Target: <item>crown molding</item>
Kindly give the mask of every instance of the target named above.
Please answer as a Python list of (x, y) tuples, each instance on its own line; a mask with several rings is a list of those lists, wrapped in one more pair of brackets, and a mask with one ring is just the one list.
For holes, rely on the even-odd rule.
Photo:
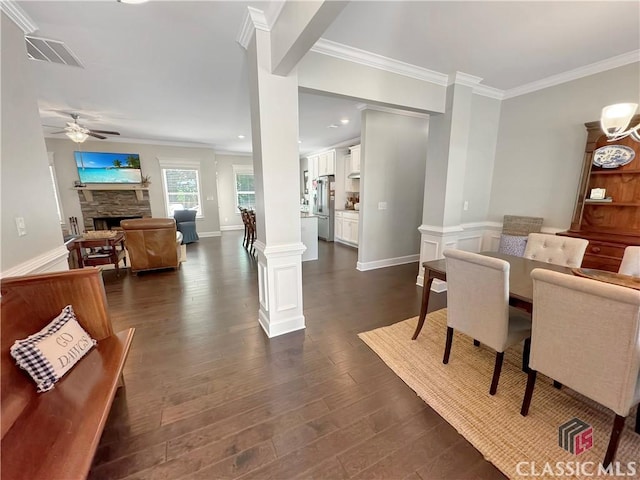
[(428, 119), (430, 115), (428, 113), (424, 113), (406, 110), (399, 109), (383, 106), (362, 103), (355, 106), (360, 111), (371, 110), (394, 114), (417, 118)]
[(578, 79), (640, 61), (640, 50), (635, 50), (629, 52), (565, 72), (507, 90), (504, 97), (506, 99), (515, 97)]
[[(236, 40), (243, 48), (247, 49), (255, 30), (270, 31), (270, 26), (263, 11), (253, 7), (248, 6), (247, 11), (244, 18), (239, 32), (237, 36)], [(281, 6), (277, 13), (278, 16), (282, 8)]]
[(264, 12), (266, 24), (268, 25), (268, 29), (271, 30), (277, 21), (287, 1), (281, 0), (283, 1), (271, 1), (266, 11)]
[(0, 3), (0, 10), (6, 14), (25, 34), (29, 34), (38, 30), (38, 26), (35, 23), (17, 3), (13, 0), (2, 0)]
[(455, 73), (449, 76), (449, 81), (448, 85), (453, 85), (453, 84), (465, 86), (472, 88), (472, 92), (475, 94), (500, 100), (504, 99), (504, 91), (496, 88), (480, 84), (483, 79), (479, 77), (462, 72), (456, 71)]
[(447, 85), (448, 77), (447, 75), (403, 62), (353, 47), (335, 42), (322, 38), (321, 37), (310, 50), (314, 52), (340, 59), (375, 68), (385, 71), (432, 83), (443, 86)]
[(224, 150), (214, 150), (214, 155), (228, 156), (247, 157), (251, 158), (253, 156), (252, 152), (239, 152)]
[[(211, 150), (215, 152), (215, 144), (208, 144), (192, 142), (185, 142), (165, 140), (158, 140), (124, 137), (123, 137), (117, 138), (109, 138), (106, 140), (87, 140), (80, 145), (99, 145), (111, 143), (119, 143), (138, 144), (164, 146), (179, 147), (206, 149)], [(54, 141), (67, 142), (72, 141), (65, 137), (49, 134), (43, 134), (45, 139)]]
[(455, 73), (448, 76), (448, 85), (456, 84), (466, 86), (473, 88), (480, 84), (483, 78), (479, 77), (469, 74), (463, 72), (457, 71)]
[(487, 97), (499, 100), (503, 100), (505, 97), (505, 91), (497, 88), (484, 85), (476, 85), (473, 89), (473, 93), (478, 95)]

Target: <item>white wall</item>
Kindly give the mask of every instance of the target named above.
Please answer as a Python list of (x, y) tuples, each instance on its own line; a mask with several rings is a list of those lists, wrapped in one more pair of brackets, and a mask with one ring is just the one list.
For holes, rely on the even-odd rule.
[[(66, 264), (66, 249), (63, 245), (62, 230), (57, 216), (54, 191), (50, 180), (47, 151), (44, 142), (36, 98), (36, 90), (27, 65), (28, 61), (23, 32), (2, 13), (1, 18), (1, 95), (2, 99), (1, 112), (1, 242), (0, 271), (9, 275), (30, 273), (36, 271), (69, 268)], [(16, 216), (24, 218), (27, 234), (19, 238), (15, 221)], [(25, 263), (30, 264), (22, 268)]]
[(233, 165), (238, 165), (253, 166), (253, 162), (252, 157), (248, 156), (230, 155), (219, 155), (216, 155), (216, 171), (218, 186), (219, 213), (221, 229), (226, 230), (233, 229), (233, 227), (239, 227), (243, 228), (243, 222), (237, 207), (237, 203), (235, 193), (235, 181), (233, 169)]
[(501, 102), (496, 99), (478, 95), (473, 95), (471, 113), (466, 167), (465, 172), (463, 200), (468, 202), (468, 211), (462, 211), (461, 218), (462, 223), (481, 222), (485, 221), (488, 215), (492, 182), (494, 170), (494, 164), (500, 115)]
[(583, 160), (586, 137), (584, 123), (599, 119), (601, 108), (609, 104), (623, 102), (638, 102), (640, 98), (640, 63), (636, 63), (503, 101), (489, 210), (489, 221), (501, 221), (504, 214), (539, 216), (544, 217), (544, 226), (565, 229), (570, 226)]
[[(84, 151), (135, 153), (140, 154), (141, 170), (143, 175), (150, 175), (151, 181), (149, 193), (152, 216), (163, 217), (167, 216), (158, 157), (165, 159), (199, 160), (201, 167), (200, 174), (202, 210), (204, 217), (197, 219), (197, 230), (200, 235), (218, 235), (220, 230), (215, 169), (215, 154), (211, 148), (196, 148), (134, 143), (112, 142), (105, 140), (85, 141), (80, 147)], [(76, 216), (81, 226), (83, 222), (78, 194), (73, 188), (74, 182), (79, 179), (73, 153), (79, 149), (77, 144), (64, 137), (60, 139), (46, 138), (46, 150), (54, 153), (54, 161), (64, 213), (66, 217)]]
[(314, 52), (308, 52), (297, 66), (299, 85), (303, 91), (312, 91), (327, 92), (337, 95), (355, 99), (361, 99), (369, 103), (420, 111), (431, 112), (443, 112), (445, 107), (446, 87), (441, 85), (394, 73)]
[[(361, 269), (373, 268), (404, 257), (417, 256), (420, 249), (420, 236), (417, 228), (421, 224), (424, 189), (428, 122), (427, 118), (418, 118), (371, 110), (363, 110), (362, 122), (360, 230), (358, 264)], [(387, 202), (387, 210), (379, 210), (379, 202)]]

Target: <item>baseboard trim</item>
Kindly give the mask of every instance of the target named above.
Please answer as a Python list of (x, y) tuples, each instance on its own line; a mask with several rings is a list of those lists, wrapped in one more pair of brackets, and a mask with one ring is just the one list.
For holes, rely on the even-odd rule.
[(198, 233), (198, 235), (200, 238), (204, 238), (219, 237), (222, 235), (221, 231), (214, 231), (212, 232), (206, 232)]
[(279, 323), (270, 323), (268, 319), (264, 315), (262, 311), (259, 311), (259, 316), (258, 321), (268, 338), (271, 338), (289, 333), (300, 330), (305, 329), (305, 318), (303, 314), (299, 316)]
[(242, 230), (244, 229), (244, 225), (240, 224), (242, 225), (235, 225), (221, 226), (220, 228), (221, 232), (230, 231)]
[[(62, 245), (43, 253), (31, 259), (9, 268), (0, 273), (0, 277), (4, 278), (9, 277), (19, 276), (58, 270), (68, 270), (68, 264), (67, 260), (69, 252), (65, 245)], [(54, 269), (59, 263), (61, 268)]]
[(339, 243), (343, 245), (348, 246), (353, 248), (358, 249), (358, 244), (349, 242), (341, 239), (334, 238), (334, 243)]
[(376, 261), (368, 262), (357, 262), (357, 270), (361, 271), (365, 271), (399, 265), (410, 263), (418, 262), (420, 257), (419, 253), (418, 254), (411, 255), (400, 257), (390, 258)]

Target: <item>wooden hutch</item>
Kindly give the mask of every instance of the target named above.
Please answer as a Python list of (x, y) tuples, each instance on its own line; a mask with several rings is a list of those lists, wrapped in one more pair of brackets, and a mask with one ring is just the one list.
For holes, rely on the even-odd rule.
[[(576, 204), (570, 230), (558, 234), (590, 240), (582, 264), (583, 268), (592, 268), (613, 271), (618, 271), (626, 245), (640, 245), (640, 143), (629, 137), (609, 143), (598, 122), (590, 122), (585, 124), (588, 134), (580, 185), (577, 194)], [(593, 164), (593, 152), (604, 145), (623, 145), (632, 149), (636, 154), (630, 163), (614, 168), (603, 168)], [(590, 191), (595, 188), (606, 188), (606, 196), (612, 198), (611, 202), (603, 201), (590, 201)], [(636, 115), (630, 124), (635, 127), (640, 121), (640, 115)]]

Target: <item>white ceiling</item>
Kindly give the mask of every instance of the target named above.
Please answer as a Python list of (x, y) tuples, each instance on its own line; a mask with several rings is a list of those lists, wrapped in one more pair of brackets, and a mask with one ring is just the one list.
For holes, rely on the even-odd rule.
[[(123, 139), (213, 146), (217, 151), (251, 152), (246, 53), (236, 41), (248, 4), (266, 11), (268, 2), (154, 1), (140, 5), (127, 5), (114, 1), (22, 2), (18, 3), (39, 28), (37, 35), (63, 41), (84, 65), (84, 69), (34, 61), (30, 63), (36, 81), (43, 124), (62, 127), (67, 119), (61, 112), (80, 112), (88, 128), (121, 131)], [(327, 39), (446, 74), (458, 71), (484, 78), (483, 84), (501, 89), (511, 89), (640, 48), (640, 2), (351, 2), (322, 36)], [(355, 102), (329, 97), (300, 93), (300, 150), (306, 153), (359, 136), (360, 115)], [(343, 117), (351, 122), (339, 128), (326, 128), (331, 124), (339, 124)]]

